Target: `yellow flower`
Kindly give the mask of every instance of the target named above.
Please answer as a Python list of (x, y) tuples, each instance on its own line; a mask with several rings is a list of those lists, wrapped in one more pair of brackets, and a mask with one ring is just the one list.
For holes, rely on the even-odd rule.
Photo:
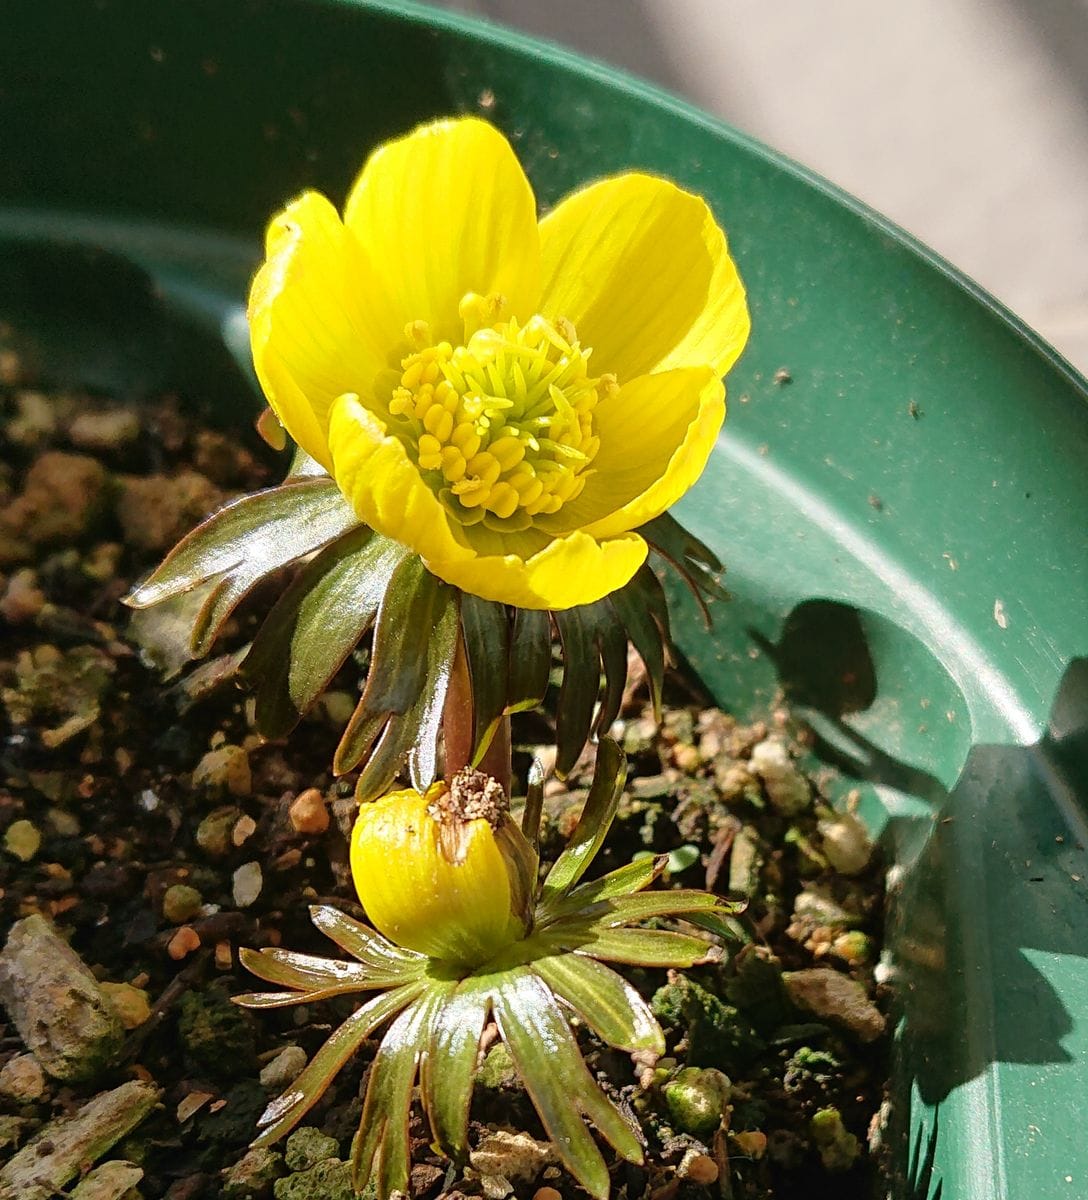
[(423, 794), (408, 788), (361, 806), (352, 834), (350, 854), (352, 874), (360, 900), (372, 925), (396, 944), (454, 965), (476, 967), (527, 934), (536, 882), (537, 857), (510, 815), (501, 786), (482, 773), (466, 768), (451, 783), (437, 782)]
[(744, 293), (721, 230), (703, 200), (662, 179), (635, 173), (602, 179), (568, 196), (538, 223), (533, 192), (508, 142), (483, 120), (438, 121), (376, 150), (350, 192), (342, 220), (325, 196), (306, 191), (269, 224), (264, 264), (253, 282), (249, 311), (255, 368), (273, 409), (298, 444), (332, 474), (362, 522), (418, 552), (432, 573), (471, 594), (528, 608), (560, 609), (594, 601), (629, 582), (648, 552), (635, 528), (661, 514), (693, 484), (704, 467), (725, 415), (722, 377), (742, 350), (750, 327)]

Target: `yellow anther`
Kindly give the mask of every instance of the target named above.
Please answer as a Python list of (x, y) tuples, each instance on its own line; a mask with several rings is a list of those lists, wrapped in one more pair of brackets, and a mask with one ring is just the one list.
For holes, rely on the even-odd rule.
[(487, 501), (487, 509), (503, 520), (513, 515), (519, 505), (519, 496), (516, 490), (507, 483), (499, 482), (492, 488)]
[(460, 511), (466, 526), (485, 521), (513, 521), (513, 528), (526, 528), (533, 516), (553, 513), (581, 493), (599, 448), (593, 413), (601, 397), (614, 395), (618, 386), (612, 375), (596, 379), (588, 376), (589, 351), (581, 349), (574, 326), (562, 317), (552, 322), (537, 314), (522, 324), (508, 315), (508, 300), (499, 294), (467, 293), (458, 307), (466, 333), (462, 346), (420, 344), (424, 333), (431, 336), (425, 322), (410, 322), (405, 335), (418, 350), (402, 360), (400, 386), (391, 387), (390, 414), (404, 419), (397, 434), (411, 446), (422, 471), (440, 470), (443, 480), (437, 491), (444, 506), (455, 518)]
[(525, 458), (525, 447), (519, 439), (513, 436), (507, 435), (492, 442), (488, 448), (489, 453), (498, 460), (504, 472), (509, 471)]
[(480, 450), (481, 439), (470, 422), (466, 421), (459, 424), (455, 427), (450, 439), (466, 458), (471, 458)]
[(425, 367), (425, 363), (422, 356), (415, 356), (409, 363), (402, 375), (401, 380), (402, 387), (409, 390), (415, 390), (422, 380)]
[(438, 469), (442, 464), (441, 452), (442, 447), (439, 441), (430, 434), (422, 434), (418, 442), (418, 463), (424, 469)]
[(461, 504), (468, 508), (482, 507), (489, 494), (491, 488), (477, 481), (473, 481), (466, 479), (452, 485), (451, 490), (458, 498)]
[(488, 451), (483, 451), (473, 456), (467, 463), (467, 471), (470, 476), (474, 476), (490, 487), (498, 480), (502, 470), (501, 465)]
[(540, 480), (527, 474), (512, 476), (508, 482), (518, 493), (521, 505), (526, 507), (534, 502), (543, 492), (543, 485)]
[(447, 445), (441, 450), (442, 469), (444, 476), (448, 482), (454, 483), (462, 479), (466, 475), (467, 466), (465, 458), (456, 447)]
[(414, 398), (409, 390), (402, 387), (393, 392), (389, 407), (392, 415), (401, 416), (410, 414), (414, 408)]
[(453, 415), (437, 404), (432, 404), (423, 417), (424, 428), (442, 443), (447, 442), (453, 430), (454, 422)]

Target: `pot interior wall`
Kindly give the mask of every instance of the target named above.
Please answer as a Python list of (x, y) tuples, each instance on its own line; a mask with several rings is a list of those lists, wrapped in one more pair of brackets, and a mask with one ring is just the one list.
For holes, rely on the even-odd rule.
[(1080, 1100), (1088, 1090), (1088, 907), (1084, 797), (1088, 781), (1088, 406), (1083, 385), (1059, 359), (973, 287), (877, 217), (787, 162), (664, 95), (544, 46), (412, 8), (297, 0), (102, 0), (91, 6), (44, 0), (10, 14), (0, 59), (4, 171), (0, 183), (0, 316), (32, 330), (57, 379), (136, 395), (170, 379), (237, 420), (254, 405), (242, 306), (265, 218), (288, 196), (313, 185), (340, 199), (370, 146), (437, 114), (481, 112), (512, 136), (545, 204), (590, 177), (639, 166), (706, 194), (727, 229), (751, 294), (753, 341), (730, 379), (731, 416), (710, 467), (681, 514), (726, 559), (733, 602), (717, 606), (711, 631), (678, 595), (677, 640), (722, 706), (740, 713), (763, 708), (782, 687), (811, 718), (822, 754), (842, 767), (894, 861), (891, 960), (904, 999), (897, 1066), (899, 1194), (916, 1198), (1072, 1195), (1088, 1186)]

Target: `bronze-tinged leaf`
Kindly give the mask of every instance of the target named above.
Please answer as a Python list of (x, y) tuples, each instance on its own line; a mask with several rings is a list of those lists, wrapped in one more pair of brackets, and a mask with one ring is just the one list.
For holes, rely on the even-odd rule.
[(669, 618), (666, 598), (660, 582), (650, 567), (644, 565), (626, 586), (613, 593), (608, 597), (628, 638), (645, 665), (655, 717), (660, 722), (665, 668), (670, 658)]
[(432, 1025), (428, 1052), (421, 1066), (421, 1096), (434, 1138), (444, 1151), (459, 1162), (466, 1155), (469, 1112), (480, 1042), (491, 1008), (489, 989), (471, 978), (459, 983), (454, 991), (437, 1010)]
[(421, 980), (374, 997), (358, 1009), (330, 1036), (287, 1090), (267, 1107), (257, 1122), (263, 1131), (253, 1144), (256, 1148), (269, 1145), (290, 1131), (318, 1101), (337, 1073), (373, 1031), (418, 997), (426, 985)]
[(596, 928), (609, 928), (662, 916), (685, 916), (690, 913), (711, 912), (722, 914), (733, 912), (732, 906), (718, 896), (696, 889), (672, 889), (657, 891), (643, 891), (633, 895), (613, 897), (585, 907), (576, 919), (591, 920)]
[(577, 883), (600, 848), (614, 817), (626, 778), (626, 759), (618, 744), (610, 738), (603, 738), (599, 744), (593, 780), (580, 819), (567, 845), (548, 873), (541, 892), (541, 907), (546, 912)]
[(506, 710), (511, 713), (533, 709), (543, 700), (548, 686), (551, 663), (551, 619), (548, 612), (519, 608), (515, 610), (510, 646)]
[(334, 992), (347, 992), (391, 987), (408, 981), (413, 977), (412, 966), (393, 962), (388, 968), (376, 970), (361, 963), (312, 956), (278, 948), (255, 950), (242, 947), (239, 952), (240, 961), (247, 970), (265, 981), (300, 991), (330, 990)]
[(594, 709), (600, 689), (601, 673), (598, 627), (602, 619), (614, 619), (611, 608), (602, 601), (553, 613), (562, 647), (563, 673), (557, 705), (556, 730), (556, 773), (561, 779), (566, 777), (575, 764), (590, 735)]
[(359, 1130), (353, 1145), (352, 1166), (353, 1185), (357, 1193), (363, 1191), (373, 1176), (377, 1175), (377, 1200), (388, 1200), (394, 1192), (407, 1193), (410, 1167), (409, 1114), (418, 1065), (430, 1042), (431, 1023), (454, 984), (433, 984), (393, 1022), (383, 1039), (370, 1069)]
[(537, 926), (565, 917), (576, 916), (595, 905), (608, 900), (637, 893), (647, 887), (663, 873), (668, 861), (667, 855), (640, 858), (599, 878), (574, 888), (570, 892), (555, 899), (546, 906), (542, 905), (537, 917)]
[(535, 850), (539, 850), (539, 845), (544, 793), (545, 771), (539, 758), (534, 758), (528, 770), (525, 802), (522, 814), (521, 823), (522, 832)]
[[(707, 941), (689, 935), (669, 931), (621, 928), (599, 930), (571, 938), (573, 944), (569, 948), (602, 961), (649, 967), (681, 969), (720, 958), (720, 952)], [(564, 926), (557, 925), (541, 934), (561, 946), (566, 942)]]
[(175, 547), (147, 581), (135, 588), (125, 601), (132, 607), (145, 608), (212, 581), (210, 593), (194, 618), (190, 636), (191, 656), (203, 657), (237, 605), (261, 579), (301, 557), (310, 554), (360, 523), (331, 478), (302, 479), (247, 496), (227, 504), (198, 526)]
[(566, 1020), (547, 986), (526, 968), (519, 968), (491, 977), (494, 1018), (529, 1095), (560, 1158), (571, 1173), (597, 1200), (607, 1200), (610, 1190), (608, 1170), (598, 1148), (578, 1113), (584, 1113), (624, 1159), (640, 1164), (643, 1157), (638, 1137), (591, 1077)]
[(506, 606), (465, 593), (461, 597), (461, 625), (472, 692), (474, 719), (473, 751), (478, 757), (486, 750), (503, 716), (507, 704), (510, 624)]
[(359, 786), (369, 799), (377, 795), (391, 783), (409, 755), (413, 752), (413, 774), (422, 779), (435, 771), (438, 730), (456, 644), (458, 621), (458, 592), (428, 572), (417, 555), (403, 559), (394, 570), (379, 607), (366, 685), (334, 756), (334, 771), (341, 775), (359, 763), (374, 744), (375, 748)]
[(717, 577), (724, 565), (710, 549), (667, 512), (640, 527), (637, 531), (657, 553), (678, 571), (701, 608), (708, 625), (711, 620), (705, 597), (727, 601), (731, 597)]
[(420, 953), (397, 946), (372, 929), (330, 905), (315, 905), (310, 908), (311, 919), (317, 928), (343, 950), (354, 957), (375, 973), (412, 972), (414, 978), (422, 975), (428, 960)]
[(532, 964), (532, 970), (603, 1040), (614, 1047), (630, 1052), (645, 1051), (660, 1057), (665, 1051), (664, 1036), (648, 1005), (635, 989), (617, 973), (590, 957), (570, 953), (543, 957)]
[(243, 673), (256, 688), (255, 724), (266, 738), (280, 738), (289, 733), (322, 693), (372, 623), (395, 568), (408, 554), (407, 548), (360, 525), (333, 541), (299, 571), (261, 626), (243, 666)]
[(355, 795), (358, 803), (365, 803), (382, 795), (388, 790), (406, 761), (412, 785), (418, 791), (425, 791), (435, 779), (437, 771), (438, 745), (446, 696), (456, 651), (458, 632), (458, 593), (447, 588), (437, 618), (424, 647), (426, 662), (424, 685), (407, 713), (391, 715), (378, 743), (364, 767), (357, 782)]

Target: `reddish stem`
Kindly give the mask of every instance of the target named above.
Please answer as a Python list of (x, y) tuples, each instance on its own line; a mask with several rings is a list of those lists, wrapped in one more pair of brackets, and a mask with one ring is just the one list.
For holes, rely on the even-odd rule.
[[(474, 748), (474, 711), (472, 687), (463, 641), (459, 637), (448, 685), (443, 715), (443, 726), (446, 779), (451, 779), (459, 770), (471, 764)], [(510, 719), (504, 715), (478, 768), (496, 778), (509, 796), (512, 776), (511, 757)]]

